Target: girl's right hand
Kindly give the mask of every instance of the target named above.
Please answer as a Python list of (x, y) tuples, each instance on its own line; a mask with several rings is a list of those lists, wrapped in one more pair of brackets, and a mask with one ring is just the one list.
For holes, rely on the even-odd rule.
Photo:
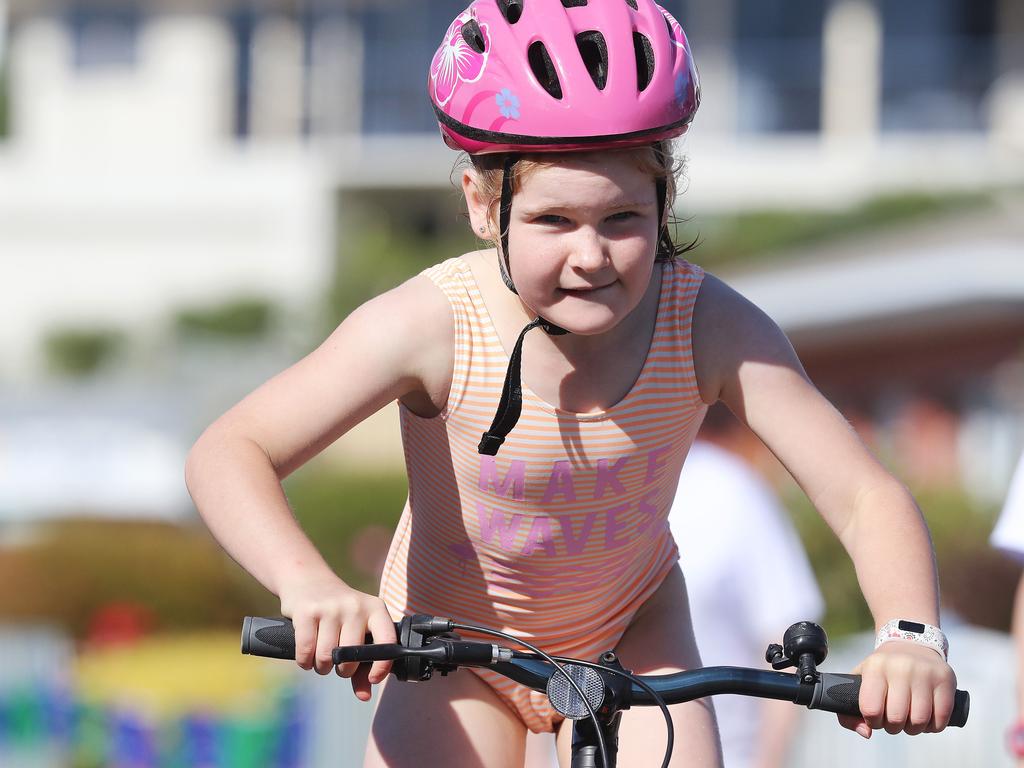
[[(305, 670), (314, 669), (321, 675), (329, 674), (332, 668), (332, 651), (335, 647), (365, 644), (365, 635), (370, 634), (374, 643), (396, 643), (397, 639), (393, 621), (385, 604), (380, 598), (353, 589), (331, 573), (298, 578), (285, 584), (279, 592), (282, 614), (292, 620), (295, 636), (295, 656), (297, 664)], [(353, 690), (359, 700), (368, 701), (371, 696), (371, 685), (382, 682), (390, 671), (392, 661), (376, 661), (369, 667), (352, 662), (338, 665), (336, 671), (339, 676), (351, 679)]]

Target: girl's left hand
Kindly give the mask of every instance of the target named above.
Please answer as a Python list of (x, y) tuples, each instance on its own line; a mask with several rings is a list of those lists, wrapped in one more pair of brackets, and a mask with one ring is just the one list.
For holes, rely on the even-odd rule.
[(839, 721), (845, 727), (855, 731), (865, 738), (870, 738), (873, 729), (883, 729), (890, 734), (905, 733), (915, 735), (924, 732), (939, 732), (946, 727), (953, 708), (956, 679), (954, 672), (934, 649), (911, 642), (894, 641), (882, 644), (855, 669), (854, 673), (862, 675), (859, 703), (862, 717), (839, 715)]

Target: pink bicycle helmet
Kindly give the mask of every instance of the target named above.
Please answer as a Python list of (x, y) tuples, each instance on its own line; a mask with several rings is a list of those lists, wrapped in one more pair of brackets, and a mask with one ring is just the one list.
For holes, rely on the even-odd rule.
[(698, 106), (700, 95), (698, 78), (685, 33), (673, 16), (651, 0), (475, 0), (449, 27), (431, 63), (428, 90), (446, 144), (470, 153), (559, 151), (631, 146), (675, 137), (685, 132)]

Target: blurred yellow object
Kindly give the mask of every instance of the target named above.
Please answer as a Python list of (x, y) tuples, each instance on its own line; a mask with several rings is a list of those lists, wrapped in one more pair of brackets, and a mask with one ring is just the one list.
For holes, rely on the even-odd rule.
[(94, 704), (125, 706), (155, 718), (168, 718), (190, 713), (255, 716), (269, 712), (277, 702), (275, 694), (285, 689), (294, 678), (290, 663), (245, 656), (240, 653), (238, 635), (219, 632), (153, 637), (129, 646), (82, 651), (75, 663), (74, 677), (77, 693), (82, 701)]

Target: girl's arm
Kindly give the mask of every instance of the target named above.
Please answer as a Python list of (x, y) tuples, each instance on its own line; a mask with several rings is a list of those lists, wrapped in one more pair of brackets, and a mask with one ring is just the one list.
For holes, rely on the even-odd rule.
[[(280, 597), (282, 613), (294, 620), (296, 640), (296, 659), (301, 667), (327, 674), (332, 667), (330, 650), (337, 645), (361, 643), (368, 628), (376, 642), (395, 642), (394, 627), (386, 606), (377, 598), (351, 589), (334, 574), (292, 516), (280, 481), (359, 422), (393, 400), (403, 398), (421, 411), (445, 403), (452, 364), (452, 313), (444, 296), (426, 277), (418, 277), (364, 304), (343, 322), (319, 348), (254, 391), (217, 420), (199, 438), (187, 456), (186, 484), (204, 521), (227, 552), (268, 589)], [(391, 664), (378, 662), (368, 672), (371, 683), (384, 679)], [(369, 685), (365, 675), (352, 681), (358, 697), (369, 699)], [(351, 677), (357, 665), (349, 664), (337, 670), (342, 676)]]
[[(1017, 664), (1017, 677), (1016, 681), (1017, 707), (1016, 719), (1014, 729), (1022, 727), (1024, 723), (1024, 574), (1022, 574), (1017, 586), (1011, 618), (1011, 630)], [(1017, 765), (1024, 768), (1024, 757), (1017, 757)], [(1015, 737), (1014, 742), (1018, 743)]]
[[(935, 625), (939, 623), (937, 576), (929, 532), (911, 495), (873, 457), (847, 422), (810, 382), (786, 337), (766, 315), (711, 275), (705, 277), (694, 312), (693, 347), (700, 391), (706, 403), (721, 400), (754, 431), (794, 477), (851, 556), (862, 591), (878, 628), (893, 619), (906, 619)], [(913, 733), (944, 728), (952, 711), (955, 676), (936, 650), (908, 642), (885, 643), (865, 660), (859, 670), (864, 676), (860, 698), (863, 719), (846, 718), (843, 724), (868, 737), (873, 728)]]

